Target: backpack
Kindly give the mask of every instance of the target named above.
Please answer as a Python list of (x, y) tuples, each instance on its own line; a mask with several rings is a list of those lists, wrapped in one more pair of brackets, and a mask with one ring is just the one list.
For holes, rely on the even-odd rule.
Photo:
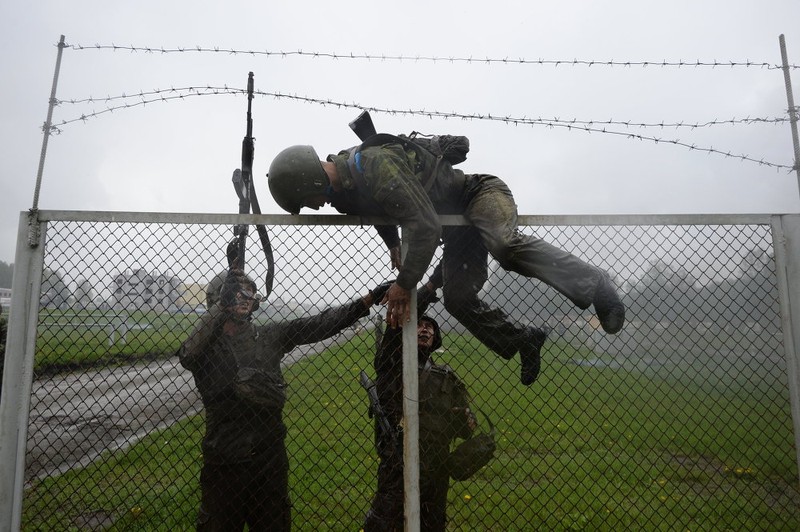
[(465, 136), (443, 135), (425, 135), (414, 130), (410, 135), (398, 135), (399, 138), (410, 141), (414, 144), (428, 151), (438, 158), (440, 157), (448, 162), (452, 165), (456, 165), (466, 160), (469, 149), (469, 139)]
[(426, 150), (437, 158), (441, 157), (452, 165), (456, 165), (466, 160), (469, 149), (469, 139), (464, 136), (442, 135), (427, 135), (414, 131), (408, 135), (397, 135), (379, 134), (374, 125), (368, 110), (362, 110), (361, 114), (348, 125), (363, 143), (359, 149), (388, 142), (395, 142), (399, 141), (406, 146), (408, 141)]
[(445, 463), (445, 468), (451, 478), (455, 480), (465, 480), (471, 477), (494, 457), (494, 453), (496, 449), (495, 434), (495, 429), (492, 422), (484, 415), (490, 427), (489, 431), (472, 437), (460, 443), (449, 455)]

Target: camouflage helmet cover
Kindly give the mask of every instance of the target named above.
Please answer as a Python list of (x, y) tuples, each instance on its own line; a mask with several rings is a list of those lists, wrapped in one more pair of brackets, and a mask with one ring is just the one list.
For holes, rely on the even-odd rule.
[(308, 197), (324, 193), (330, 182), (317, 154), (312, 146), (304, 145), (295, 145), (285, 149), (276, 156), (269, 167), (268, 178), (268, 186), (273, 197), (280, 207), (292, 214), (298, 214), (303, 205), (303, 201)]

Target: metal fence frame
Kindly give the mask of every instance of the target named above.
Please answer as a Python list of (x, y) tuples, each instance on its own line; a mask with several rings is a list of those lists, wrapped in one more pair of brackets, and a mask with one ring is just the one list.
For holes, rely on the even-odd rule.
[[(33, 211), (20, 213), (13, 283), (13, 295), (8, 325), (7, 352), (17, 355), (6, 359), (0, 403), (0, 530), (19, 530), (21, 518), (27, 432), (30, 410), (34, 359), (47, 227), (49, 221), (207, 224), (322, 225), (372, 225), (382, 219), (334, 215), (291, 216), (287, 215), (259, 215), (77, 211)], [(519, 216), (520, 225), (548, 226), (561, 225), (626, 226), (649, 225), (769, 225), (772, 233), (783, 337), (797, 464), (800, 472), (800, 344), (800, 214), (717, 214), (713, 215), (571, 215)], [(459, 225), (465, 223), (461, 216), (441, 216), (443, 225)], [(410, 349), (404, 355), (410, 360), (416, 359), (415, 343), (410, 343)], [(411, 371), (405, 374), (415, 382), (417, 372)], [(414, 445), (407, 445), (407, 452), (415, 452)]]

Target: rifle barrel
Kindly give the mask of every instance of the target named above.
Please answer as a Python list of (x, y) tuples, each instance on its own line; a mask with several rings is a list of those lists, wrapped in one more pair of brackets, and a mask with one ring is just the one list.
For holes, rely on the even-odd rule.
[[(239, 214), (249, 214), (251, 199), (250, 188), (252, 184), (252, 167), (254, 155), (254, 140), (252, 136), (253, 123), (252, 118), (252, 102), (254, 90), (254, 77), (253, 72), (249, 72), (247, 86), (248, 99), (246, 121), (246, 134), (242, 142), (241, 165), (240, 176), (234, 176), (234, 182), (239, 178), (237, 193), (239, 197)], [(247, 230), (247, 225), (234, 227), (234, 231), (238, 238), (238, 267), (244, 270)]]

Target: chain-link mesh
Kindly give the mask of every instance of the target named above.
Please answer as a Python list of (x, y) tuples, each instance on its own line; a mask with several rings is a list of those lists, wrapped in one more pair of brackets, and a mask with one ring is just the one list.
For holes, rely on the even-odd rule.
[[(627, 326), (615, 336), (604, 334), (591, 308), (582, 311), (545, 283), (504, 272), (492, 259), (479, 297), (520, 324), (549, 329), (538, 380), (527, 388), (520, 383), (520, 356), (505, 360), (486, 348), (449, 314), (441, 300), (427, 310), (441, 324), (443, 348), (432, 355), (435, 363), (449, 366), (468, 392), (481, 434), (493, 423), (497, 448), (492, 461), (467, 480), (445, 482), (448, 530), (798, 529), (800, 497), (770, 231), (768, 225), (615, 226), (547, 226), (522, 228), (611, 273), (627, 307)], [(216, 497), (235, 504), (254, 479), (271, 478), (263, 493), (274, 494), (280, 483), (280, 437), (246, 434), (262, 442), (257, 458), (231, 465), (202, 445), (207, 426), (230, 418), (208, 417), (203, 401), (227, 401), (226, 391), (201, 397), (194, 377), (180, 362), (177, 351), (200, 320), (214, 313), (205, 308), (205, 285), (226, 267), (225, 248), (232, 235), (230, 226), (195, 224), (49, 222), (31, 406), (22, 521), (25, 530), (105, 529), (182, 530), (194, 528), (200, 512), (202, 463), (207, 486), (215, 474), (226, 480)], [(297, 530), (360, 530), (375, 495), (379, 463), (374, 419), (368, 416), (368, 398), (358, 379), (361, 370), (375, 380), (375, 358), (383, 307), (376, 304), (368, 316), (354, 316), (333, 339), (294, 348), (281, 360), (287, 401), (283, 409), (292, 527)], [(252, 316), (264, 343), (277, 334), (276, 327), (358, 299), (392, 276), (387, 253), (370, 228), (354, 226), (269, 226), (276, 259), (275, 290)], [(256, 238), (248, 240), (247, 271), (263, 292), (266, 267)], [(423, 479), (431, 476), (445, 456), (426, 456), (422, 442)], [(267, 494), (239, 506), (256, 515), (261, 504), (280, 503)], [(305, 344), (310, 332), (292, 329), (292, 343)], [(256, 412), (232, 409), (227, 416), (245, 419)]]

